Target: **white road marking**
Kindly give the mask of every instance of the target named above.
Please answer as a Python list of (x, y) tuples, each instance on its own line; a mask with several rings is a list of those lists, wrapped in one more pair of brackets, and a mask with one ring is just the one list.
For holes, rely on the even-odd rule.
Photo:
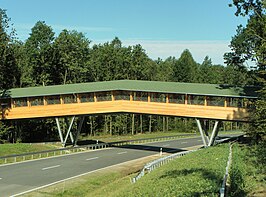
[(45, 167), (47, 168), (42, 168), (42, 170), (46, 170), (56, 168), (62, 166), (60, 165), (54, 165), (56, 166)]
[(0, 180), (2, 179), (1, 177)]
[(162, 147), (166, 147), (171, 145), (169, 144), (164, 144), (166, 145), (162, 145)]
[(94, 158), (90, 158), (86, 159), (87, 161), (92, 160), (98, 159), (100, 157), (92, 157)]
[(84, 173), (74, 176), (64, 179), (58, 180), (60, 181), (53, 182), (49, 184), (43, 185), (39, 187), (35, 188), (19, 193), (13, 195), (10, 197), (15, 197), (20, 196), (27, 193), (42, 189), (56, 184), (61, 183), (65, 181), (72, 180), (72, 179), (80, 177), (86, 175), (91, 174), (95, 172), (101, 171), (103, 170), (113, 168), (111, 167), (121, 166), (121, 164), (124, 164), (129, 163), (133, 161), (139, 161), (139, 159), (135, 159), (135, 160), (125, 162), (117, 164), (116, 164), (109, 166), (98, 169)]
[(120, 152), (116, 154), (124, 154), (128, 152), (126, 151), (124, 152)]
[(181, 142), (181, 144), (185, 144), (189, 142)]

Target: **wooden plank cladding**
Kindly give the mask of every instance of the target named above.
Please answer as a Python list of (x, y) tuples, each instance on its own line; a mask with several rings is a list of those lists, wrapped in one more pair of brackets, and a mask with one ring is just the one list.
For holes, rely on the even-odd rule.
[(27, 107), (16, 107), (5, 111), (4, 119), (17, 119), (30, 118), (51, 117), (66, 116), (75, 115), (95, 114), (110, 113), (121, 113), (119, 112), (132, 113), (157, 114), (164, 115), (187, 117), (193, 117), (211, 119), (229, 120), (238, 121), (246, 121), (248, 116), (247, 109), (235, 107), (229, 107), (209, 106), (201, 105), (179, 104), (172, 103), (150, 102), (137, 101), (123, 100), (117, 100), (113, 101), (103, 101), (78, 103), (66, 104), (52, 104), (35, 106)]

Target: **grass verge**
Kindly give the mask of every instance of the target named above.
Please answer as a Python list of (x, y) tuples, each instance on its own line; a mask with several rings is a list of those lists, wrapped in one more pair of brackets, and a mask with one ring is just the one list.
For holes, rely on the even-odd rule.
[(1, 144), (0, 147), (0, 156), (12, 155), (13, 154), (20, 154), (24, 153), (35, 152), (47, 150), (51, 150), (59, 147), (57, 146), (59, 145), (47, 144), (31, 144), (18, 143), (14, 144)]
[[(63, 187), (64, 189), (55, 190), (51, 192), (46, 192), (40, 191), (38, 192), (44, 196), (71, 197), (69, 196), (99, 197), (106, 196), (111, 197), (150, 196), (195, 196), (217, 196), (221, 185), (229, 153), (229, 148), (228, 144), (225, 144), (198, 151), (182, 157), (167, 164), (146, 175), (134, 184), (129, 181), (137, 173), (129, 174), (133, 172), (116, 170), (98, 175), (97, 176), (93, 175), (89, 176), (78, 185), (72, 184)], [(34, 196), (38, 196), (35, 192)]]
[(235, 144), (233, 147), (233, 158), (230, 173), (230, 181), (229, 196), (234, 197), (243, 196), (266, 196), (266, 169), (265, 165), (266, 157), (266, 148), (265, 144), (261, 144), (253, 146), (249, 146), (245, 144)]
[[(111, 136), (107, 134), (108, 135), (92, 136), (85, 137), (81, 138), (84, 140), (88, 139), (93, 140), (98, 140), (104, 142), (112, 142), (116, 141), (133, 140), (142, 139), (153, 138), (169, 136), (183, 135), (192, 134), (196, 134), (194, 133), (187, 133), (169, 132), (153, 132), (151, 133), (141, 133), (134, 135), (113, 135)], [(179, 136), (181, 137), (183, 136)]]

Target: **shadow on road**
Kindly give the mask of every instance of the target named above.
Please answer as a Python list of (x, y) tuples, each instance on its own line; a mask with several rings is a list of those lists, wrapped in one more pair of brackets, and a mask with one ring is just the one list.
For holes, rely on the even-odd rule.
[[(86, 145), (88, 145), (97, 144), (97, 140), (79, 140), (77, 143), (77, 145), (81, 146)], [(100, 141), (98, 141), (99, 145), (100, 143), (104, 143), (106, 142)]]
[(154, 146), (140, 145), (124, 145), (120, 146), (111, 146), (116, 148), (131, 149), (140, 150), (157, 152), (159, 153), (161, 149), (162, 148), (162, 152), (167, 153), (175, 153), (179, 152), (186, 151), (185, 149), (171, 148), (163, 147)]

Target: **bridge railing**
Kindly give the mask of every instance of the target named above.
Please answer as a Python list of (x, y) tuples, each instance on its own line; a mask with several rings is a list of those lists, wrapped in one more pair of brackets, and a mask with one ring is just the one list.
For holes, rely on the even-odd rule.
[(104, 143), (100, 143), (96, 142), (96, 144), (84, 145), (73, 147), (62, 148), (50, 150), (41, 151), (37, 152), (33, 152), (21, 154), (15, 154), (4, 156), (0, 156), (0, 164), (3, 164), (20, 162), (28, 160), (38, 159), (57, 156), (75, 153), (80, 152), (106, 148), (110, 147), (123, 146), (123, 145), (136, 144), (152, 142), (160, 141), (173, 140), (181, 137), (190, 136), (195, 136), (195, 134), (179, 134), (181, 135), (168, 136), (153, 138), (147, 138), (131, 140), (120, 141), (114, 142)]

